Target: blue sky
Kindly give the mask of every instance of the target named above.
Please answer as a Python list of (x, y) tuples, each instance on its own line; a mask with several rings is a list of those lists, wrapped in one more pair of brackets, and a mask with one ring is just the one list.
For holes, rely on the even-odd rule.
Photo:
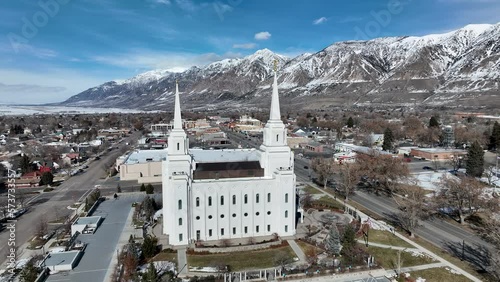
[(263, 48), (291, 57), (306, 52), (316, 52), (337, 41), (401, 35), (420, 35), (446, 32), (473, 23), (500, 23), (500, 1), (494, 0), (287, 0), (280, 1), (264, 0), (26, 0), (1, 0), (0, 5), (0, 92), (0, 103), (37, 103), (61, 101), (88, 88), (110, 80), (126, 79), (142, 72), (159, 68), (180, 71), (194, 65), (201, 66), (220, 59), (245, 56)]

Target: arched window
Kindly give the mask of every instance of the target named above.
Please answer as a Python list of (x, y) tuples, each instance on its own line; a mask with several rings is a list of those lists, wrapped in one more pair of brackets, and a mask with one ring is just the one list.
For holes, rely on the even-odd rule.
[(236, 205), (236, 195), (233, 195), (232, 198), (232, 204), (235, 205)]
[(285, 213), (285, 218), (288, 218), (288, 210), (286, 210)]
[(288, 203), (288, 193), (286, 193), (285, 196), (285, 203)]
[(178, 221), (178, 225), (181, 226), (182, 226), (182, 218), (179, 218)]
[(181, 210), (182, 208), (182, 200), (178, 200), (178, 209)]
[(212, 197), (210, 197), (212, 196), (208, 197), (208, 205), (211, 206), (212, 206)]
[(220, 199), (220, 204), (221, 206), (224, 205), (224, 196), (221, 196)]
[(248, 202), (248, 196), (246, 193), (244, 196), (244, 204), (247, 204)]
[(200, 199), (198, 196), (196, 199), (196, 207), (199, 207), (200, 205)]
[(267, 196), (267, 202), (271, 202), (271, 193), (268, 193)]
[(256, 203), (259, 203), (259, 198), (260, 198), (258, 193), (257, 195), (256, 193)]

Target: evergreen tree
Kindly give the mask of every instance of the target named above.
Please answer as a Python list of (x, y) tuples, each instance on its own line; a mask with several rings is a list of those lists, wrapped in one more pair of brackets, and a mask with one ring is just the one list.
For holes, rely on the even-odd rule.
[(332, 225), (332, 227), (326, 240), (325, 245), (327, 252), (334, 255), (339, 255), (342, 248), (340, 240), (340, 237), (339, 232), (336, 226), (337, 225)]
[(430, 119), (429, 123), (429, 127), (439, 127), (439, 122), (437, 118), (438, 117), (432, 116)]
[(384, 132), (384, 138), (382, 148), (385, 151), (391, 151), (393, 148), (394, 137), (391, 129), (390, 128), (386, 128), (386, 129)]
[(490, 138), (489, 149), (494, 151), (500, 149), (500, 124), (496, 121), (495, 120)]
[(146, 259), (152, 258), (156, 253), (157, 245), (157, 240), (156, 238), (149, 235), (148, 235), (146, 236), (145, 236), (141, 249), (143, 254)]
[(30, 260), (23, 268), (20, 273), (20, 281), (23, 282), (33, 282), (37, 279), (38, 275), (38, 270), (35, 266), (33, 260)]
[(121, 193), (122, 191), (121, 187), (118, 183), (117, 188), (117, 193)]
[(343, 236), (341, 241), (342, 245), (342, 249), (350, 249), (356, 245), (356, 237), (355, 239), (356, 233), (352, 225), (348, 224), (345, 228)]
[(484, 168), (484, 152), (480, 144), (476, 141), (475, 141), (469, 149), (467, 154), (466, 173), (470, 176), (475, 177), (479, 177), (483, 174)]
[(150, 262), (147, 272), (144, 273), (142, 282), (143, 281), (148, 282), (157, 282), (158, 280), (158, 276), (157, 271), (153, 262)]
[(26, 154), (22, 154), (24, 155), (21, 157), (19, 166), (21, 169), (22, 174), (24, 174), (32, 171), (32, 167), (31, 160)]
[(46, 172), (42, 174), (41, 179), (39, 184), (43, 186), (44, 185), (52, 185), (53, 183), (53, 179), (54, 177), (52, 173), (50, 172)]
[(146, 191), (146, 187), (145, 187), (144, 183), (140, 186), (140, 190), (141, 192)]
[(148, 194), (153, 194), (154, 192), (154, 186), (153, 188), (152, 184), (148, 184), (145, 189), (147, 195)]
[(349, 128), (353, 128), (354, 124), (354, 121), (352, 117), (349, 117), (346, 124)]

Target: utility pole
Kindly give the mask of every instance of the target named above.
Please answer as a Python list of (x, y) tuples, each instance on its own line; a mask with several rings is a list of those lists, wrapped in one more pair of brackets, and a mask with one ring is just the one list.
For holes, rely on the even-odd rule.
[(462, 261), (465, 260), (465, 240), (463, 240), (462, 245), (462, 254), (461, 259)]

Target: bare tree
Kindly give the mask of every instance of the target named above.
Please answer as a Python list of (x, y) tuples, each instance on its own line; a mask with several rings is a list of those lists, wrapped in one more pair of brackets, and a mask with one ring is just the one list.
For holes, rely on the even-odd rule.
[(274, 265), (277, 266), (281, 267), (282, 270), (289, 264), (293, 262), (292, 258), (285, 253), (281, 252), (277, 254), (276, 254), (274, 258)]
[(484, 185), (474, 178), (470, 177), (451, 177), (447, 176), (442, 178), (440, 182), (441, 190), (438, 195), (437, 200), (440, 207), (456, 212), (460, 223), (463, 224), (466, 216), (474, 213), (483, 208), (492, 209), (496, 205), (498, 205), (498, 200), (493, 198), (489, 199), (484, 196)]
[(65, 179), (67, 179), (71, 177), (71, 174), (73, 170), (71, 163), (63, 162), (60, 167), (61, 169), (65, 174)]
[(400, 191), (403, 195), (403, 197), (394, 196), (394, 198), (399, 207), (400, 211), (396, 216), (398, 221), (402, 228), (406, 230), (410, 235), (410, 237), (414, 238), (414, 231), (418, 226), (420, 220), (424, 218), (427, 213), (425, 205), (426, 197), (426, 191), (418, 186), (412, 185), (409, 185), (401, 187)]
[(407, 164), (403, 162), (401, 158), (396, 158), (391, 155), (384, 155), (377, 151), (372, 150), (369, 154), (358, 154), (356, 157), (356, 161), (359, 165), (359, 173), (367, 179), (373, 188), (378, 192), (381, 187), (392, 194), (398, 187), (400, 182), (403, 182), (409, 178), (409, 170)]
[(48, 224), (47, 220), (45, 216), (41, 216), (39, 219), (39, 221), (36, 228), (36, 236), (38, 236), (40, 238), (46, 235), (48, 231)]
[(316, 158), (312, 160), (311, 165), (312, 169), (316, 172), (319, 178), (319, 179), (323, 184), (323, 188), (326, 189), (327, 187), (328, 180), (332, 177), (334, 173), (336, 168), (335, 161), (333, 158)]
[(346, 202), (349, 200), (349, 196), (353, 191), (357, 185), (361, 177), (359, 165), (358, 163), (349, 163), (345, 162), (347, 163), (342, 163), (337, 165), (336, 167), (338, 171), (339, 178), (339, 182), (337, 183), (338, 189), (344, 194)]
[(312, 195), (309, 193), (304, 193), (306, 194), (302, 194), (299, 201), (302, 208), (306, 209), (310, 207), (311, 207), (312, 201)]
[(455, 152), (447, 162), (447, 164), (451, 165), (452, 166), (454, 171), (457, 171), (461, 166), (463, 158), (463, 155), (459, 154)]

